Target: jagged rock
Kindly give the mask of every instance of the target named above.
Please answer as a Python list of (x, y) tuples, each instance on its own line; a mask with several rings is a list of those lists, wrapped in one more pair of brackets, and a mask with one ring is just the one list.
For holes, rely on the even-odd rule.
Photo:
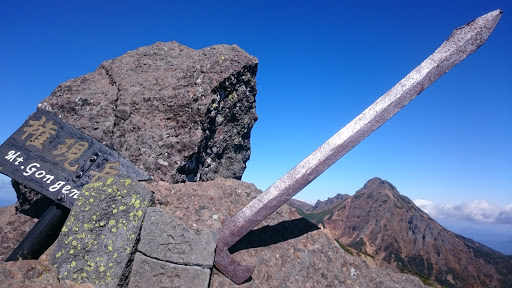
[(216, 235), (213, 231), (207, 230), (202, 231), (189, 229), (183, 222), (171, 216), (163, 209), (150, 207), (147, 210), (142, 228), (140, 242), (136, 250), (141, 252), (146, 256), (166, 262), (189, 266), (200, 266), (208, 269), (212, 267), (215, 253), (216, 241)]
[(64, 120), (97, 140), (111, 146), (127, 159), (146, 171), (158, 181), (162, 180), (171, 183), (190, 181), (205, 181), (220, 177), (240, 179), (250, 155), (250, 132), (256, 120), (255, 107), (257, 60), (235, 45), (218, 45), (198, 50), (192, 49), (174, 42), (158, 43), (128, 52), (120, 57), (103, 62), (96, 71), (60, 84), (39, 106), (56, 114)]
[(138, 182), (124, 175), (115, 175), (114, 177), (106, 178), (100, 181), (88, 184), (83, 189), (79, 199), (75, 203), (58, 239), (50, 263), (58, 268), (60, 278), (74, 281), (78, 283), (91, 283), (97, 287), (116, 287), (126, 285), (145, 211), (152, 201), (152, 193), (146, 189)]
[(209, 283), (210, 271), (209, 269), (191, 266), (184, 266), (156, 260), (145, 256), (140, 253), (137, 253), (134, 260), (133, 269), (128, 288), (164, 287), (178, 287), (182, 288), (186, 287), (195, 288), (207, 288)]
[[(372, 267), (358, 257), (352, 256), (343, 251), (335, 241), (315, 225), (299, 216), (292, 207), (285, 204), (230, 249), (234, 257), (247, 264), (255, 265), (256, 269), (250, 281), (240, 287), (406, 287), (424, 287), (419, 279), (409, 275), (378, 267)], [(209, 182), (186, 183), (172, 185), (162, 182), (148, 184), (150, 190), (155, 191), (155, 205), (164, 209), (190, 227), (217, 229), (228, 219), (261, 193), (254, 185), (231, 179), (218, 178)], [(214, 269), (211, 276), (210, 287), (239, 287)]]

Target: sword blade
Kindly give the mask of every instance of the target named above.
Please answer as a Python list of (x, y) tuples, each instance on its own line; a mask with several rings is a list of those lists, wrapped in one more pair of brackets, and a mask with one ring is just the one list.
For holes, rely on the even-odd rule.
[(457, 64), (484, 44), (494, 29), (502, 14), (502, 10), (496, 10), (474, 20), (467, 24), (454, 30), (448, 39), (430, 56), (391, 89), (321, 146), (231, 218), (226, 221), (219, 231), (215, 262), (215, 266), (226, 276), (238, 284), (249, 278), (255, 268), (240, 263), (231, 257), (227, 249), (234, 244), (252, 229), (289, 200), (312, 181), (395, 114), (430, 85)]

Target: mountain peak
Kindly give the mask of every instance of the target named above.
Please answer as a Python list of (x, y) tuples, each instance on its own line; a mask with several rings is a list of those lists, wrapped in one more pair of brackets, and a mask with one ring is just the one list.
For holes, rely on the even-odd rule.
[(400, 194), (396, 188), (388, 181), (375, 177), (366, 182), (352, 197), (348, 196), (337, 204), (320, 211), (306, 210), (298, 210), (300, 215), (323, 227), (345, 248), (367, 256), (377, 263), (389, 263), (402, 271), (417, 275), (426, 283), (434, 282), (445, 287), (509, 287), (512, 282), (512, 263), (510, 256), (506, 256), (473, 240), (465, 238), (446, 229), (419, 208), (407, 197)]
[(376, 186), (381, 185), (386, 185), (393, 186), (392, 184), (387, 181), (382, 179), (378, 177), (375, 177), (369, 180), (364, 184), (363, 188), (367, 188)]
[(356, 192), (353, 197), (356, 200), (366, 198), (370, 201), (369, 205), (376, 202), (375, 200), (379, 199), (382, 201), (387, 201), (387, 199), (392, 199), (399, 202), (411, 202), (409, 203), (402, 203), (402, 205), (415, 205), (406, 197), (401, 195), (396, 188), (396, 187), (389, 182), (378, 177), (374, 177), (366, 182), (363, 187)]
[(393, 190), (391, 191), (399, 196), (400, 194), (394, 185), (393, 185), (389, 182), (378, 177), (374, 177), (366, 182), (363, 187), (363, 189), (372, 189), (381, 188)]
[[(324, 226), (339, 242), (355, 250), (379, 260), (389, 263), (404, 271), (414, 271), (428, 279), (446, 287), (502, 287), (499, 281), (510, 281), (512, 276), (509, 270), (512, 264), (497, 252), (490, 249), (477, 249), (481, 245), (471, 245), (472, 242), (449, 231), (440, 225), (427, 214), (417, 207), (408, 197), (401, 195), (395, 187), (388, 181), (376, 177), (371, 179), (349, 199), (328, 217), (324, 218)], [(492, 261), (501, 263), (493, 266)]]

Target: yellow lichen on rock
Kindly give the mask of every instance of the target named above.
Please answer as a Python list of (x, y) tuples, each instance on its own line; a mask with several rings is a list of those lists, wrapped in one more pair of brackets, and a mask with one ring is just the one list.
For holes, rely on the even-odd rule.
[(131, 180), (132, 179), (123, 179), (119, 181), (122, 182), (126, 185), (125, 186), (131, 185), (130, 184), (132, 183)]
[(116, 176), (101, 181), (84, 186), (85, 193), (80, 195), (80, 201), (76, 202), (65, 225), (56, 250), (55, 260), (61, 263), (59, 267), (59, 275), (63, 279), (95, 283), (99, 286), (107, 285), (111, 287), (112, 283), (120, 281), (123, 270), (130, 258), (138, 235), (147, 204), (151, 202), (152, 193), (136, 181)]

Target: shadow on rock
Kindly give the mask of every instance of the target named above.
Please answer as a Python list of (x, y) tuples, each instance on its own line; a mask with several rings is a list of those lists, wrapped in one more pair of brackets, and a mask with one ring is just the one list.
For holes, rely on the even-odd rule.
[(258, 229), (252, 230), (231, 247), (228, 249), (231, 254), (244, 250), (254, 248), (265, 247), (300, 237), (310, 232), (320, 229), (314, 224), (304, 218), (293, 219), (295, 220), (284, 221), (272, 226), (265, 226)]

